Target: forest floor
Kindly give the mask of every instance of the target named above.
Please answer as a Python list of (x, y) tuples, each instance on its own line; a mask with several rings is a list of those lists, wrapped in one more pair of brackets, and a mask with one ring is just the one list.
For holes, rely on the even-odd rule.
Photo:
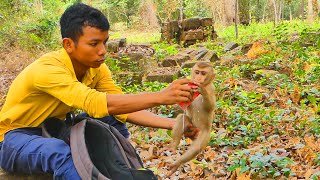
[[(193, 160), (180, 167), (178, 171), (170, 178), (164, 177), (168, 171), (168, 165), (178, 158), (192, 141), (188, 139), (184, 139), (180, 145), (176, 155), (170, 153), (166, 148), (170, 141), (170, 133), (166, 130), (139, 127), (133, 125), (129, 125), (129, 130), (131, 133), (131, 141), (133, 145), (138, 151), (146, 167), (150, 168), (162, 179), (237, 179), (241, 180), (253, 178), (258, 179), (310, 179), (312, 175), (319, 174), (320, 170), (319, 164), (320, 140), (306, 129), (301, 131), (296, 130), (302, 119), (307, 119), (308, 114), (293, 104), (290, 108), (285, 102), (293, 98), (289, 94), (283, 93), (280, 89), (270, 92), (270, 98), (278, 99), (276, 106), (282, 106), (282, 109), (290, 110), (290, 113), (283, 112), (283, 118), (285, 121), (279, 121), (276, 125), (266, 121), (256, 123), (264, 126), (263, 130), (256, 140), (252, 141), (244, 145), (228, 144), (225, 137), (237, 137), (244, 136), (245, 130), (241, 130), (233, 131), (218, 123), (215, 124), (214, 133), (215, 138), (221, 142), (209, 146)], [(12, 49), (0, 50), (0, 110), (4, 103), (7, 91), (14, 78), (29, 64), (42, 55), (21, 50), (17, 47)], [(236, 79), (229, 79), (221, 82), (221, 86), (227, 87), (231, 91), (226, 91), (219, 95), (223, 98), (229, 98), (237, 86), (241, 86), (249, 92), (258, 90), (262, 92), (267, 87), (257, 85), (257, 83), (249, 80), (242, 79), (241, 82)], [(218, 110), (221, 117), (227, 119), (231, 112), (227, 108)], [(252, 133), (257, 129), (250, 129), (250, 124), (244, 126), (240, 123), (239, 128), (247, 128), (246, 131)], [(297, 116), (298, 118), (291, 122), (286, 120), (293, 116)], [(273, 173), (273, 178), (263, 178), (263, 172), (268, 177)], [(251, 177), (252, 174), (258, 175), (261, 177)], [(248, 110), (251, 114), (253, 110)], [(250, 173), (247, 171), (250, 167)]]
[(12, 48), (8, 49), (0, 50), (0, 72), (1, 76), (0, 77), (0, 109), (1, 109), (4, 103), (6, 95), (7, 92), (9, 87), (16, 76), (28, 65), (33, 61), (35, 55), (29, 52), (20, 50), (19, 48)]

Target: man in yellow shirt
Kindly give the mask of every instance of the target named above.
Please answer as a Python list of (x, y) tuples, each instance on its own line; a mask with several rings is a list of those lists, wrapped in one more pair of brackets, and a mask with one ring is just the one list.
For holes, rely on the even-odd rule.
[(53, 173), (55, 179), (81, 179), (76, 171), (71, 157), (70, 148), (64, 141), (54, 138), (43, 138), (39, 127), (45, 119), (53, 117), (63, 120), (66, 114), (75, 109), (83, 109), (90, 117), (98, 118), (118, 129), (126, 137), (130, 136), (124, 123), (127, 121), (131, 123), (144, 126), (171, 129), (175, 122), (170, 119), (159, 116), (144, 110), (153, 106), (173, 104), (192, 100), (192, 89), (188, 86), (184, 86), (191, 80), (183, 79), (175, 81), (168, 87), (160, 92), (129, 95), (123, 94), (120, 88), (114, 84), (110, 71), (104, 63), (106, 52), (105, 44), (109, 37), (108, 33), (109, 25), (107, 18), (98, 10), (80, 3), (71, 6), (65, 11), (60, 20), (61, 32), (63, 40), (63, 49), (46, 54), (35, 61), (23, 70), (13, 82), (7, 95), (6, 101), (0, 113), (0, 166), (5, 170), (11, 172), (30, 173), (44, 172)]

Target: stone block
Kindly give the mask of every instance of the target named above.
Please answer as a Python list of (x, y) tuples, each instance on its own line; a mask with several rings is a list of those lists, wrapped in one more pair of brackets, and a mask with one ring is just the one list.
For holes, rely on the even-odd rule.
[(182, 69), (187, 68), (191, 68), (195, 65), (197, 61), (187, 61), (183, 63), (181, 67)]
[(216, 52), (212, 51), (209, 51), (203, 56), (204, 57), (199, 60), (203, 61), (207, 61), (214, 62), (220, 59), (217, 55)]
[(179, 66), (184, 62), (190, 59), (190, 56), (187, 54), (176, 54), (178, 55), (168, 57), (163, 60), (161, 64), (164, 67)]
[(201, 22), (199, 18), (191, 18), (187, 19), (184, 19), (181, 24), (182, 25), (182, 29), (185, 31), (191, 30), (193, 29), (197, 29), (201, 26)]
[(126, 44), (126, 38), (121, 38), (117, 39), (110, 40), (106, 43), (107, 51), (110, 52), (114, 52), (114, 53), (118, 52), (118, 51), (120, 47), (124, 47)]
[(177, 67), (161, 67), (163, 68), (158, 68), (151, 72), (147, 75), (146, 80), (149, 81), (153, 82), (155, 81), (167, 83), (171, 83), (175, 78), (176, 77), (178, 77), (179, 69), (181, 68)]
[(141, 84), (142, 80), (142, 73), (138, 72), (120, 72), (118, 73), (117, 74), (117, 81), (121, 83), (122, 84), (128, 85), (135, 84)]
[(180, 39), (182, 41), (200, 40), (203, 40), (204, 38), (204, 33), (202, 29), (198, 29), (194, 30), (186, 31), (182, 32)]
[(202, 28), (203, 27), (212, 26), (213, 25), (213, 21), (212, 18), (201, 18), (200, 20)]
[(239, 46), (238, 43), (232, 42), (228, 43), (224, 48), (224, 51), (230, 51), (238, 47)]

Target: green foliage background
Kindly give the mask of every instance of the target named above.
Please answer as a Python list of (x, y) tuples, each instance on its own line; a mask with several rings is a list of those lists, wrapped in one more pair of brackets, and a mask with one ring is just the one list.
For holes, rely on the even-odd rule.
[[(139, 25), (143, 18), (149, 18), (140, 16), (141, 3), (148, 0), (121, 0), (116, 1), (94, 0), (21, 0), (0, 0), (0, 48), (17, 46), (31, 50), (42, 50), (46, 48), (53, 49), (59, 47), (60, 42), (60, 38), (58, 22), (61, 15), (66, 7), (76, 2), (81, 2), (89, 4), (103, 11), (111, 22), (111, 27), (114, 31), (118, 25), (122, 28), (143, 28)], [(188, 0), (184, 0), (184, 8), (185, 18), (196, 17), (213, 17), (212, 7), (212, 2), (204, 0), (198, 1)], [(173, 19), (178, 19), (180, 2), (176, 0), (149, 0), (156, 7), (156, 15), (160, 23), (167, 20), (166, 8), (163, 6), (168, 3), (177, 8), (171, 15)], [(264, 20), (270, 20), (270, 17), (263, 17), (261, 13), (268, 0), (258, 1), (249, 1), (243, 0), (238, 3), (250, 3), (248, 11), (250, 11), (252, 23), (259, 22), (264, 18)], [(301, 0), (291, 0), (289, 1), (284, 1), (283, 19), (288, 19), (290, 14), (289, 9), (293, 12), (293, 17), (299, 18), (298, 11)], [(233, 38), (233, 31), (225, 31), (232, 33), (227, 36)], [(271, 12), (265, 14), (269, 16)], [(270, 26), (265, 26), (265, 28), (270, 28)], [(262, 29), (262, 33), (267, 32)], [(254, 29), (254, 26), (249, 27)]]

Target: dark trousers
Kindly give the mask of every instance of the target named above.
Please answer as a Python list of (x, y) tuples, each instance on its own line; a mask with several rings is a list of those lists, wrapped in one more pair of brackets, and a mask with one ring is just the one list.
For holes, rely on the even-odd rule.
[[(72, 159), (69, 145), (60, 139), (52, 138), (46, 138), (42, 137), (41, 128), (19, 128), (6, 133), (3, 142), (0, 142), (0, 164), (1, 168), (8, 172), (29, 174), (42, 173), (52, 173), (54, 178), (54, 179), (69, 180), (74, 180), (81, 179), (76, 170)], [(118, 121), (111, 116), (98, 119), (116, 128), (123, 135), (127, 138), (130, 136), (126, 125)], [(85, 113), (80, 115), (85, 116)]]

